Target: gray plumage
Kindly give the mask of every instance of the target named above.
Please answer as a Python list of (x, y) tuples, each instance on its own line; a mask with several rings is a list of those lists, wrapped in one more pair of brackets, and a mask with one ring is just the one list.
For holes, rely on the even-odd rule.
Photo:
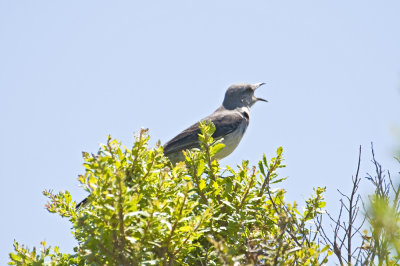
[[(215, 157), (221, 159), (229, 155), (237, 146), (246, 130), (249, 123), (250, 113), (250, 107), (257, 101), (267, 101), (261, 98), (254, 97), (254, 91), (265, 83), (258, 83), (256, 84), (238, 84), (230, 86), (226, 92), (223, 103), (215, 112), (200, 121), (204, 121), (209, 120), (213, 122), (216, 128), (213, 137), (216, 140), (223, 138), (222, 142), (226, 145)], [(197, 122), (179, 134), (164, 145), (164, 154), (174, 163), (185, 160), (181, 150), (196, 148), (200, 148), (198, 137), (200, 131), (198, 122)], [(75, 207), (77, 209), (86, 204), (88, 200), (88, 196)]]
[[(200, 121), (212, 121), (216, 128), (213, 137), (216, 140), (223, 138), (222, 142), (225, 146), (215, 157), (218, 159), (222, 159), (232, 153), (239, 143), (245, 132), (249, 123), (250, 115), (250, 107), (257, 101), (267, 101), (261, 98), (254, 97), (254, 91), (265, 83), (258, 83), (256, 84), (236, 84), (231, 86), (227, 89), (223, 103), (215, 112)], [(198, 137), (199, 132), (200, 134), (199, 123), (197, 122), (179, 134), (164, 145), (164, 154), (174, 163), (185, 160), (181, 150), (196, 148), (200, 148)]]

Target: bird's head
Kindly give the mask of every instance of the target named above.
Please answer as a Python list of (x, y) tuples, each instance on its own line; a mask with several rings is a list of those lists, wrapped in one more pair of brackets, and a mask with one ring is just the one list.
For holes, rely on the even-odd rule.
[(265, 83), (248, 84), (236, 84), (231, 86), (227, 89), (223, 103), (223, 106), (227, 109), (231, 110), (239, 107), (251, 107), (254, 103), (258, 101), (262, 101), (267, 102), (267, 100), (261, 98), (257, 98), (254, 94), (255, 90), (261, 86), (265, 84)]

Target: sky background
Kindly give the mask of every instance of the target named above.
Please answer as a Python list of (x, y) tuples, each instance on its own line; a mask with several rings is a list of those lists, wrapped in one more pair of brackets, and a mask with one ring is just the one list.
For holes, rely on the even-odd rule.
[[(356, 171), (359, 144), (363, 149), (361, 171), (363, 177), (372, 172), (370, 142), (374, 143), (376, 157), (398, 182), (399, 165), (392, 159), (399, 145), (400, 111), (400, 1), (260, 1), (93, 1), (22, 1), (0, 0), (0, 199), (0, 265), (6, 264), (14, 239), (31, 247), (45, 239), (49, 245), (60, 245), (62, 251), (70, 252), (76, 243), (71, 233), (69, 222), (45, 210), (46, 199), (42, 194), (43, 189), (68, 190), (78, 202), (87, 194), (78, 186), (77, 176), (83, 173), (81, 151), (96, 152), (108, 133), (130, 147), (135, 133), (142, 127), (150, 128), (152, 146), (158, 140), (164, 143), (184, 129), (215, 110), (222, 102), (225, 91), (229, 85), (241, 82), (267, 82), (257, 91), (256, 96), (268, 99), (270, 103), (257, 103), (252, 109), (250, 126), (237, 149), (221, 163), (234, 166), (246, 158), (255, 165), (264, 152), (269, 159), (283, 145), (287, 168), (280, 170), (281, 175), (290, 177), (284, 182), (288, 199), (302, 204), (316, 186), (327, 186), (327, 209), (334, 212), (339, 208), (337, 188), (349, 193), (351, 177)], [(363, 180), (362, 192), (366, 193), (371, 187)]]

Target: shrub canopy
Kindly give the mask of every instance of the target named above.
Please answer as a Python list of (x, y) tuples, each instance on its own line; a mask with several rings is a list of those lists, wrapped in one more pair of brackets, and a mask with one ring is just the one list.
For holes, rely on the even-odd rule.
[(225, 146), (213, 140), (214, 124), (202, 123), (199, 138), (202, 148), (184, 152), (186, 161), (172, 165), (163, 154), (163, 148), (158, 144), (153, 148), (148, 147), (149, 136), (147, 130), (142, 129), (136, 137), (132, 148), (126, 148), (116, 140), (108, 137), (107, 143), (101, 146), (97, 154), (83, 153), (85, 173), (77, 178), (84, 189), (90, 193), (85, 204), (77, 209), (69, 191), (55, 193), (44, 191), (49, 200), (47, 210), (68, 219), (72, 225), (72, 232), (78, 243), (73, 254), (62, 254), (57, 246), (49, 247), (43, 242), (39, 252), (35, 247), (31, 250), (15, 242), (10, 264), (22, 265), (27, 264), (105, 265), (221, 265), (270, 264), (291, 265), (320, 264), (327, 261), (329, 246), (320, 246), (317, 241), (318, 229), (313, 226), (325, 205), (323, 194), (326, 188), (315, 188), (312, 196), (305, 201), (304, 207), (301, 211), (296, 202), (290, 204), (285, 201), (285, 190), (278, 187), (285, 178), (279, 177), (277, 171), (284, 166), (281, 146), (277, 150), (276, 155), (268, 161), (265, 154), (257, 166), (249, 166), (249, 161), (244, 161), (234, 169), (228, 166), (223, 170), (218, 161), (212, 158)]

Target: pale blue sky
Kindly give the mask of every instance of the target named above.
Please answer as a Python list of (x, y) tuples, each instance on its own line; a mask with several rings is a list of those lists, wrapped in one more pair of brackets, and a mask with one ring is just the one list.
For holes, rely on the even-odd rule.
[(386, 167), (396, 172), (400, 169), (392, 159), (396, 142), (392, 129), (400, 126), (400, 1), (394, 1), (231, 1), (28, 1), (0, 0), (0, 147), (0, 177), (2, 218), (0, 222), (0, 264), (7, 262), (13, 239), (32, 246), (45, 239), (50, 245), (60, 245), (62, 251), (70, 251), (75, 244), (68, 222), (45, 211), (46, 198), (40, 193), (45, 189), (69, 190), (77, 202), (86, 195), (78, 185), (77, 175), (83, 173), (81, 151), (95, 152), (109, 133), (130, 147), (132, 136), (141, 127), (148, 127), (154, 144), (157, 140), (166, 141), (197, 120), (214, 111), (221, 104), (226, 87), (237, 82), (267, 82), (256, 94), (269, 100), (268, 104), (258, 103), (253, 107), (250, 125), (240, 145), (231, 156), (223, 160), (222, 164), (235, 165), (248, 158), (254, 165), (264, 152), (270, 158), (278, 146), (283, 146), (287, 167), (280, 172), (290, 178), (284, 183), (289, 199), (300, 202), (309, 195), (315, 186), (327, 186), (327, 209), (334, 210), (338, 207), (337, 187), (348, 192), (351, 176), (356, 169), (358, 146), (363, 145), (362, 175), (371, 170), (369, 144), (374, 141), (377, 159)]

